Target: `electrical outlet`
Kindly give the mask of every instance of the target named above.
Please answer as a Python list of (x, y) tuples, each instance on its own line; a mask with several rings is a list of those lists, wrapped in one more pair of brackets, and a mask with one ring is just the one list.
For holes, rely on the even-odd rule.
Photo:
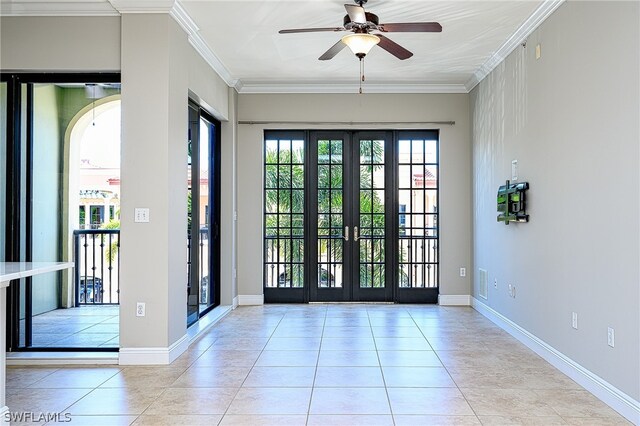
[(466, 277), (466, 268), (462, 267), (461, 269), (460, 267), (460, 277)]
[(512, 298), (515, 298), (516, 296), (516, 288), (514, 285), (512, 288)]
[(139, 223), (148, 223), (149, 221), (149, 209), (147, 208), (135, 208), (134, 213), (134, 222)]
[(578, 316), (576, 312), (572, 312), (572, 328), (577, 329), (578, 329)]
[(540, 59), (541, 57), (541, 45), (539, 44), (537, 44), (535, 48), (535, 55), (536, 59)]
[(607, 341), (609, 346), (613, 348), (615, 345), (615, 332), (613, 328), (609, 327), (608, 328)]
[(511, 297), (513, 297), (513, 288), (511, 284), (509, 284), (508, 287), (508, 295)]
[(146, 304), (142, 302), (138, 302), (136, 306), (136, 316), (139, 317), (144, 317), (146, 313)]
[(497, 279), (494, 279), (494, 288), (496, 289), (498, 288), (498, 284)]

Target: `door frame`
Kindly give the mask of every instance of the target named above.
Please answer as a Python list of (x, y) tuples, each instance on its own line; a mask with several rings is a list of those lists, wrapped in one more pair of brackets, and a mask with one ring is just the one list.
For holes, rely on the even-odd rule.
[[(7, 212), (5, 227), (5, 260), (9, 262), (32, 261), (33, 199), (33, 85), (40, 83), (48, 84), (63, 83), (121, 83), (120, 73), (13, 73), (0, 73), (0, 81), (7, 83), (7, 97), (6, 162), (6, 207)], [(30, 347), (32, 334), (32, 278), (28, 277), (11, 283), (7, 290), (7, 302), (6, 317), (7, 321), (6, 344), (7, 351), (48, 351), (52, 352), (69, 351), (81, 352), (90, 351), (107, 352), (118, 351), (120, 348), (86, 347), (65, 348), (61, 347)], [(20, 283), (24, 281), (25, 305), (25, 346), (20, 346)], [(25, 128), (24, 153), (25, 160), (23, 165), (23, 123)], [(59, 252), (62, 253), (62, 242), (59, 240)], [(21, 205), (23, 197), (26, 201), (23, 210)], [(22, 91), (22, 84), (26, 84), (24, 95)], [(25, 184), (23, 191), (22, 179), (23, 175)], [(23, 121), (22, 113), (26, 114)]]
[[(268, 139), (287, 139), (304, 141), (305, 194), (304, 207), (305, 256), (304, 287), (267, 287), (266, 258), (266, 211), (263, 204), (263, 287), (265, 303), (290, 303), (333, 302), (338, 301), (365, 302), (410, 303), (433, 304), (438, 303), (440, 283), (439, 250), (440, 186), (440, 135), (438, 129), (404, 130), (394, 129), (349, 129), (345, 130), (331, 129), (295, 130), (265, 129), (263, 141), (263, 197), (266, 197), (266, 146), (264, 142)], [(354, 141), (362, 138), (377, 139), (381, 134), (385, 134), (385, 256), (393, 256), (386, 265), (385, 280), (391, 286), (386, 286), (383, 298), (374, 293), (380, 289), (362, 288), (358, 285), (352, 285), (326, 292), (326, 297), (318, 297), (315, 267), (317, 263), (317, 234), (312, 239), (313, 229), (316, 225), (317, 203), (312, 203), (313, 196), (317, 198), (317, 139), (335, 137), (340, 134), (345, 142), (343, 147), (343, 165), (352, 159), (356, 150)], [(399, 286), (399, 264), (397, 257), (399, 247), (398, 176), (399, 141), (405, 138), (414, 138), (437, 141), (436, 162), (432, 164), (438, 167), (436, 202), (438, 208), (435, 214), (438, 221), (438, 232), (434, 238), (437, 252), (436, 286), (429, 288), (405, 288)], [(357, 191), (359, 200), (359, 188), (354, 189), (356, 182), (359, 186), (359, 162), (357, 167), (349, 167), (352, 172), (343, 174), (344, 184), (351, 192)], [(343, 225), (357, 217), (359, 223), (359, 202), (354, 202), (348, 212), (344, 212), (345, 217)], [(344, 260), (350, 265), (356, 265), (359, 269), (359, 250), (349, 250), (351, 257)], [(353, 229), (351, 224), (350, 229), (350, 243), (353, 236)], [(352, 273), (357, 275), (357, 267), (351, 267)], [(344, 276), (344, 282), (353, 278)], [(348, 142), (351, 149), (344, 149)]]

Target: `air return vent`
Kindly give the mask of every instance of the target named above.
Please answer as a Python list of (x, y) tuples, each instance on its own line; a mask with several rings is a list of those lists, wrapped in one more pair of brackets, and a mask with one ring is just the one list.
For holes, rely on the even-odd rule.
[(488, 274), (486, 270), (479, 268), (479, 296), (485, 299), (487, 299), (488, 287)]

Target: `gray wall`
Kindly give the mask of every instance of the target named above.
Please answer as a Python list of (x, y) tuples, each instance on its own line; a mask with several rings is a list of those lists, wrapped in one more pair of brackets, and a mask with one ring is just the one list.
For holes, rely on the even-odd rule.
[[(192, 51), (185, 33), (169, 15), (126, 14), (122, 18), (122, 98), (123, 126), (122, 155), (121, 274), (122, 286), (120, 340), (122, 347), (166, 347), (177, 341), (186, 332), (186, 290), (187, 269), (186, 258), (187, 128), (187, 103), (190, 87), (200, 87), (199, 99), (212, 108), (212, 112), (222, 121), (229, 117), (229, 92), (221, 86), (225, 83)], [(227, 167), (232, 163), (233, 140), (223, 132), (222, 200), (230, 199), (232, 175)], [(150, 223), (134, 223), (133, 215), (135, 207), (150, 207)], [(232, 281), (222, 281), (224, 302), (230, 304), (233, 297)], [(221, 276), (229, 280), (232, 258), (224, 254)], [(135, 317), (136, 302), (146, 302), (146, 318)], [(233, 234), (225, 231), (222, 235), (222, 247), (231, 247)], [(231, 205), (224, 204), (222, 212), (223, 219), (229, 222)]]
[[(639, 81), (639, 2), (566, 2), (528, 38), (526, 48), (519, 47), (471, 92), (471, 112), (473, 124), (474, 238), (474, 265), (489, 272), (489, 295), (486, 304), (635, 399), (640, 399), (639, 222)], [(531, 216), (531, 223), (506, 225), (496, 222), (496, 190), (511, 174), (512, 159), (519, 160), (519, 180), (530, 182), (528, 212)], [(607, 347), (607, 327), (614, 327), (616, 336), (615, 348)], [(571, 328), (572, 311), (578, 314), (578, 331)], [(516, 285), (516, 298), (507, 295), (507, 284)], [(535, 60), (535, 45), (540, 43), (542, 58)], [(473, 289), (477, 299), (478, 282), (476, 278)], [(492, 287), (495, 278), (499, 288)]]
[[(459, 268), (471, 266), (471, 154), (468, 94), (437, 94), (403, 95), (370, 94), (246, 95), (240, 94), (238, 120), (328, 121), (332, 122), (369, 121), (392, 121), (413, 122), (454, 120), (456, 125), (424, 125), (417, 128), (440, 128), (440, 243), (441, 269), (440, 273), (441, 295), (470, 295), (470, 276), (459, 278)], [(363, 126), (257, 125), (240, 124), (238, 134), (238, 212), (238, 294), (243, 295), (263, 295), (262, 255), (263, 179), (263, 133), (265, 128), (363, 128)], [(377, 128), (390, 128), (388, 124)]]
[(21, 71), (25, 70), (42, 71), (116, 71), (120, 69), (120, 17), (7, 17), (3, 16), (0, 28), (0, 67), (4, 70)]

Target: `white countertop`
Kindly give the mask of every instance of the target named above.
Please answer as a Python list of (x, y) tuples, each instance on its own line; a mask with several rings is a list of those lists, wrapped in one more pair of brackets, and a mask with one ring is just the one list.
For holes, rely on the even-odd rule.
[(0, 262), (0, 285), (4, 287), (8, 286), (10, 281), (35, 275), (72, 268), (75, 264), (72, 262)]

